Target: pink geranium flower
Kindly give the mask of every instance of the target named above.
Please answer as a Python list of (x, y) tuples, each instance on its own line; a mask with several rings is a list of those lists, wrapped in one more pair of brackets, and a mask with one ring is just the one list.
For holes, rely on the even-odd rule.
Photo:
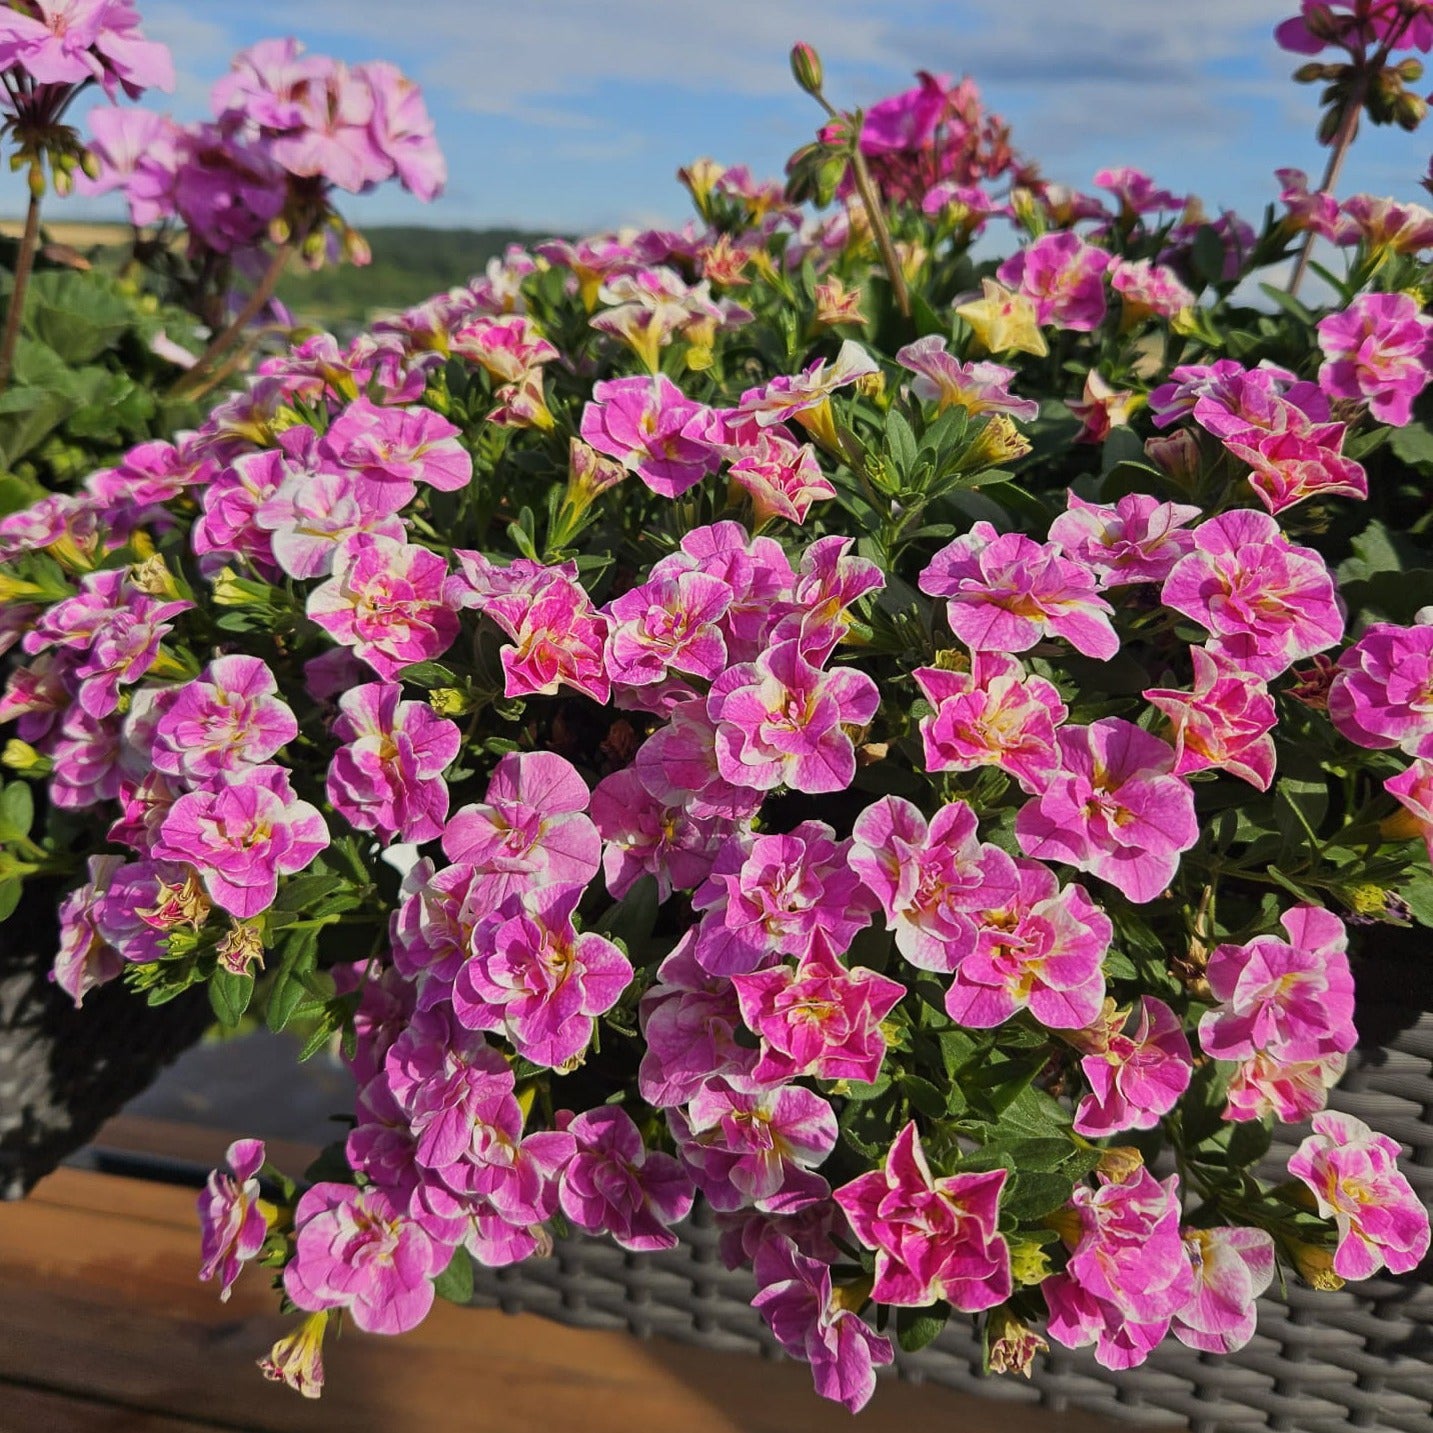
[(952, 406), (959, 406), (972, 416), (991, 412), (1004, 413), (1022, 421), (1033, 422), (1039, 415), (1039, 405), (1035, 401), (1016, 397), (1008, 387), (1015, 376), (1014, 370), (992, 362), (963, 363), (948, 351), (944, 335), (929, 335), (899, 349), (895, 356), (896, 362), (916, 375), (910, 389), (918, 398), (936, 403), (938, 413)]
[(919, 968), (942, 972), (953, 971), (975, 946), (978, 928), (977, 913), (1014, 902), (1020, 883), (1014, 860), (996, 846), (977, 840), (977, 818), (969, 806), (960, 801), (943, 806), (929, 824), (919, 809), (906, 799), (888, 795), (865, 809), (855, 821), (848, 861), (881, 905), (902, 956)]
[(375, 830), (383, 841), (426, 842), (442, 834), (450, 797), (442, 774), (457, 756), (462, 739), (457, 724), (437, 716), (426, 702), (401, 700), (402, 687), (395, 683), (369, 683), (347, 690), (339, 700), (340, 714), (333, 727), (333, 736), (341, 742), (329, 767), (326, 789), (334, 808), (358, 830)]
[(1180, 775), (1211, 768), (1222, 768), (1266, 792), (1273, 779), (1276, 758), (1272, 732), (1277, 723), (1275, 704), (1265, 682), (1223, 658), (1196, 646), (1190, 649), (1194, 670), (1192, 690), (1148, 689), (1142, 694), (1170, 720), (1175, 752), (1174, 774)]
[(853, 1080), (874, 1084), (887, 1046), (880, 1024), (906, 993), (903, 985), (866, 968), (848, 969), (841, 964), (828, 940), (820, 939), (794, 969), (789, 963), (733, 978), (745, 1024), (761, 1041), (761, 1053), (751, 1077), (767, 1085), (782, 1084), (806, 1074), (825, 1080)]
[(947, 598), (948, 621), (954, 634), (970, 648), (1011, 653), (1028, 650), (1046, 637), (1063, 637), (1085, 655), (1108, 661), (1119, 650), (1119, 640), (1110, 622), (1111, 605), (1097, 595), (1095, 578), (1089, 569), (1064, 557), (1054, 544), (1040, 544), (1020, 533), (1000, 533), (983, 521), (936, 553), (918, 580), (921, 592)]
[(232, 1142), (224, 1156), (228, 1169), (211, 1171), (197, 1201), (201, 1232), (201, 1281), (219, 1276), (221, 1301), (227, 1301), (243, 1265), (257, 1257), (268, 1234), (268, 1223), (259, 1201), (260, 1187), (257, 1176), (265, 1158), (265, 1146), (261, 1140), (248, 1139)]
[(1181, 853), (1195, 844), (1199, 834), (1192, 792), (1184, 778), (1173, 775), (1174, 749), (1121, 718), (1104, 718), (1086, 727), (1062, 727), (1057, 734), (1062, 765), (1044, 792), (1026, 803), (1017, 816), (1016, 836), (1023, 852), (1038, 859), (1061, 861), (1105, 879), (1137, 903), (1156, 899), (1173, 878)]
[(166, 815), (153, 851), (155, 859), (192, 864), (198, 870), (213, 903), (243, 920), (259, 914), (274, 903), (279, 874), (294, 874), (306, 868), (331, 842), (322, 816), (314, 806), (295, 797), (286, 771), (277, 766), (257, 766), (246, 771), (242, 782), (187, 793), (177, 799)]
[(1329, 396), (1366, 401), (1374, 419), (1393, 426), (1403, 426), (1412, 420), (1412, 404), (1433, 375), (1433, 319), (1422, 313), (1416, 300), (1405, 293), (1368, 293), (1357, 296), (1346, 310), (1325, 317), (1316, 325), (1325, 360), (1319, 371), (1319, 384)]
[(427, 1314), (434, 1300), (433, 1280), (452, 1258), (452, 1248), (436, 1242), (381, 1189), (320, 1182), (304, 1193), (295, 1212), (295, 1253), (284, 1271), (284, 1290), (299, 1308), (312, 1311), (334, 1308), (347, 1309), (357, 1328), (369, 1333), (398, 1334), (417, 1326)]
[(1385, 1266), (1393, 1274), (1411, 1272), (1428, 1253), (1430, 1245), (1429, 1214), (1397, 1166), (1399, 1146), (1392, 1138), (1375, 1132), (1361, 1120), (1343, 1113), (1326, 1111), (1313, 1115), (1313, 1133), (1303, 1141), (1289, 1163), (1289, 1172), (1312, 1190), (1321, 1217), (1334, 1219), (1339, 1234), (1332, 1266), (1338, 1277), (1355, 1280), (1369, 1277)]
[(1127, 494), (1111, 505), (1089, 503), (1071, 491), (1067, 498), (1067, 510), (1052, 522), (1048, 539), (1062, 548), (1066, 556), (1096, 572), (1104, 589), (1135, 583), (1164, 581), (1176, 562), (1194, 546), (1194, 536), (1185, 526), (1200, 515), (1200, 509), (1190, 505), (1161, 502), (1145, 494)]
[(923, 1307), (943, 1298), (962, 1312), (977, 1312), (1003, 1302), (1012, 1292), (1009, 1248), (998, 1230), (1000, 1197), (1008, 1176), (1005, 1169), (935, 1178), (929, 1168), (914, 1121), (899, 1131), (884, 1163), (833, 1192), (860, 1243), (876, 1251), (873, 1299), (899, 1307)]
[(512, 897), (473, 932), (473, 957), (463, 965), (454, 982), (452, 1001), (457, 1017), (470, 1028), (502, 1031), (522, 1057), (542, 1066), (557, 1067), (579, 1058), (591, 1040), (597, 1017), (612, 1009), (634, 976), (631, 965), (616, 945), (594, 932), (577, 933), (572, 917), (584, 891), (581, 886), (556, 885)]
[(732, 589), (718, 577), (700, 571), (686, 570), (667, 576), (656, 575), (610, 602), (606, 609), (609, 623), (606, 667), (612, 680), (629, 685), (649, 685), (663, 681), (673, 671), (709, 680), (719, 674), (728, 663), (724, 638), (717, 625), (732, 601)]
[(754, 661), (729, 668), (711, 685), (706, 708), (716, 727), (716, 755), (721, 776), (733, 785), (766, 791), (783, 784), (797, 791), (817, 793), (844, 790), (855, 773), (854, 743), (843, 727), (865, 725), (873, 718), (881, 700), (871, 677), (850, 667), (824, 672), (802, 656), (797, 639), (777, 643)]
[(972, 770), (993, 765), (1010, 773), (1029, 794), (1042, 789), (1059, 764), (1054, 731), (1068, 713), (1055, 685), (1041, 677), (1028, 675), (1018, 659), (993, 651), (975, 651), (968, 672), (922, 667), (913, 674), (922, 693), (935, 707), (934, 713), (919, 719), (927, 772)]
[(1054, 874), (1038, 862), (1016, 861), (1019, 885), (1008, 904), (981, 910), (976, 917), (976, 947), (956, 965), (945, 1003), (952, 1020), (970, 1028), (991, 1028), (1027, 1008), (1042, 1025), (1055, 1029), (1077, 1029), (1095, 1022), (1103, 1005), (1105, 986), (1101, 963), (1111, 941), (1112, 924), (1078, 884), (1061, 888)]
[(580, 1115), (566, 1124), (566, 1132), (576, 1140), (576, 1152), (563, 1168), (560, 1185), (560, 1207), (574, 1226), (590, 1234), (609, 1234), (620, 1247), (639, 1253), (675, 1248), (679, 1241), (669, 1227), (689, 1214), (694, 1196), (690, 1179), (673, 1156), (647, 1150), (637, 1128), (625, 1110), (607, 1105)]
[(1210, 629), (1209, 650), (1259, 676), (1272, 679), (1297, 661), (1323, 651), (1343, 638), (1344, 622), (1329, 570), (1318, 552), (1292, 544), (1268, 514), (1240, 508), (1206, 521), (1195, 532), (1195, 549), (1175, 564), (1160, 593), (1164, 604)]
[(1433, 625), (1425, 624), (1403, 627), (1388, 623), (1374, 623), (1338, 658), (1338, 670), (1328, 694), (1328, 712), (1338, 731), (1359, 746), (1374, 749), (1398, 747), (1412, 756), (1433, 755)]
[(1088, 244), (1070, 231), (1045, 234), (1005, 260), (996, 272), (1000, 282), (1035, 300), (1037, 323), (1065, 329), (1089, 332), (1099, 327), (1106, 315), (1105, 274), (1112, 261), (1108, 252)]
[(1132, 1129), (1150, 1129), (1173, 1108), (1188, 1086), (1193, 1074), (1192, 1053), (1180, 1019), (1163, 1001), (1143, 995), (1133, 1029), (1125, 1032), (1126, 1011), (1112, 1011), (1110, 1017), (1074, 1039), (1087, 1050), (1081, 1059), (1081, 1068), (1092, 1089), (1081, 1100), (1075, 1114), (1074, 1129), (1082, 1135), (1098, 1137)]
[(758, 1292), (752, 1301), (786, 1354), (810, 1364), (817, 1394), (842, 1404), (852, 1413), (860, 1412), (875, 1391), (876, 1380), (873, 1365), (891, 1364), (895, 1355), (889, 1340), (874, 1333), (855, 1311), (838, 1300), (833, 1290), (830, 1265), (803, 1255), (789, 1238), (774, 1238), (764, 1241), (755, 1254), (754, 1269)]
[(308, 594), (307, 615), (341, 644), (350, 648), (385, 680), (392, 680), (404, 667), (440, 656), (452, 643), (458, 632), (458, 616), (444, 602), (445, 558), (425, 548), (379, 536), (363, 534), (345, 540), (335, 556), (332, 577)]
[(1255, 1333), (1257, 1321), (1256, 1300), (1270, 1287), (1276, 1268), (1274, 1238), (1263, 1229), (1235, 1226), (1218, 1226), (1211, 1228), (1185, 1230), (1183, 1240), (1194, 1274), (1194, 1292), (1189, 1302), (1172, 1318), (1171, 1333), (1187, 1346), (1211, 1353), (1231, 1353), (1245, 1346)]
[(593, 400), (584, 407), (580, 428), (582, 438), (599, 452), (618, 460), (656, 493), (673, 499), (697, 484), (715, 466), (710, 444), (687, 435), (685, 429), (703, 412), (701, 405), (686, 398), (669, 378), (659, 375), (608, 380), (594, 385)]

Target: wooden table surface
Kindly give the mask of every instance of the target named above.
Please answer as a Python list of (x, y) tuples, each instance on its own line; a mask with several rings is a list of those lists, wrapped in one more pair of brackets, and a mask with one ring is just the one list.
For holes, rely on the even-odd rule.
[[(0, 1206), (0, 1433), (191, 1433), (218, 1429), (286, 1433), (333, 1429), (348, 1433), (647, 1433), (812, 1433), (846, 1427), (847, 1414), (813, 1395), (806, 1368), (609, 1333), (571, 1329), (533, 1317), (439, 1305), (420, 1329), (399, 1339), (366, 1336), (349, 1328), (325, 1348), (327, 1388), (317, 1403), (263, 1380), (254, 1362), (293, 1322), (277, 1316), (266, 1270), (246, 1269), (227, 1305), (196, 1278), (198, 1240), (191, 1189), (67, 1167), (52, 1175), (23, 1203)], [(855, 1427), (858, 1433), (908, 1433), (912, 1427), (963, 1433), (1110, 1433), (1114, 1426), (1100, 1419), (884, 1380)], [(223, 1137), (199, 1129), (167, 1130), (129, 1120), (110, 1130), (110, 1146), (167, 1144), (172, 1155), (213, 1161), (222, 1154)]]

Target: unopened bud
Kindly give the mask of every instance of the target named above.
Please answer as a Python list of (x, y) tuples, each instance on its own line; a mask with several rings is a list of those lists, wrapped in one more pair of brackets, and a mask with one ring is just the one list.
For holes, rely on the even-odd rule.
[(1328, 67), (1318, 62), (1308, 62), (1298, 67), (1292, 76), (1297, 83), (1313, 83), (1321, 81), (1328, 76)]
[(427, 698), (430, 708), (439, 716), (453, 718), (464, 715), (473, 709), (474, 704), (466, 692), (458, 688), (445, 687), (430, 690)]
[(99, 159), (92, 151), (85, 149), (80, 153), (79, 162), (81, 170), (88, 179), (98, 180), (102, 172), (102, 165)]
[(1344, 1280), (1333, 1271), (1333, 1250), (1300, 1242), (1288, 1241), (1286, 1248), (1301, 1277), (1315, 1289), (1326, 1292), (1332, 1292), (1342, 1288)]
[(1424, 72), (1424, 67), (1421, 61), (1411, 56), (1402, 60), (1392, 70), (1405, 85), (1415, 83), (1422, 79)]
[(0, 753), (0, 764), (14, 771), (39, 775), (47, 775), (52, 768), (51, 760), (40, 753), (30, 744), (15, 738), (8, 739)]
[(1395, 101), (1393, 107), (1393, 115), (1397, 124), (1407, 132), (1411, 132), (1418, 128), (1428, 113), (1428, 103), (1421, 96), (1405, 91)]
[(37, 200), (43, 196), (46, 191), (46, 182), (42, 169), (38, 163), (32, 163), (29, 171), (27, 183), (29, 191), (32, 197)]
[(1132, 1177), (1145, 1164), (1140, 1150), (1132, 1146), (1117, 1146), (1101, 1149), (1096, 1167), (1111, 1182), (1121, 1182)]
[(808, 94), (815, 96), (821, 93), (823, 82), (823, 67), (818, 53), (810, 44), (799, 42), (791, 49), (790, 62), (793, 75), (799, 87)]

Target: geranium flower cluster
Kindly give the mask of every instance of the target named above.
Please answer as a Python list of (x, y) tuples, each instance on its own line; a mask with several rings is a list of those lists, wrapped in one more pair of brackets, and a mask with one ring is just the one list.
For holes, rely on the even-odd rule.
[[(1428, 1221), (1387, 1137), (1326, 1106), (1355, 1042), (1355, 972), (1427, 903), (1433, 833), (1433, 624), (1372, 566), (1419, 510), (1430, 328), (1411, 283), (1343, 294), (1324, 316), (1254, 314), (1226, 296), (1245, 270), (1285, 255), (1289, 231), (1197, 220), (1191, 203), (1131, 169), (1096, 176), (1115, 206), (1027, 178), (1001, 207), (909, 186), (965, 113), (945, 82), (868, 111), (872, 158), (897, 155), (890, 220), (921, 307), (905, 322), (873, 266), (858, 204), (813, 219), (744, 172), (697, 164), (685, 174), (702, 217), (682, 231), (551, 241), (342, 345), (324, 333), (271, 360), (178, 444), (146, 444), (80, 488), (0, 519), (7, 768), (43, 787), (58, 817), (16, 859), (88, 866), (62, 908), (56, 979), (73, 998), (121, 977), (157, 999), (202, 981), (231, 1024), (251, 1004), (337, 1044), (355, 1082), (354, 1127), (304, 1187), (241, 1142), (201, 1196), (204, 1271), (226, 1290), (258, 1259), (308, 1318), (264, 1370), (313, 1393), (325, 1323), (399, 1334), (464, 1285), (465, 1260), (501, 1267), (550, 1252), (560, 1229), (609, 1238), (633, 1253), (673, 1247), (697, 1198), (722, 1221), (722, 1259), (754, 1271), (754, 1307), (826, 1394), (859, 1409), (882, 1366), (952, 1310), (978, 1318), (992, 1367), (1025, 1371), (1049, 1338), (1126, 1369), (1169, 1336), (1209, 1353), (1245, 1346), (1275, 1272), (1329, 1281), (1412, 1269), (1429, 1249)], [(220, 86), (288, 166), (367, 183), (372, 114), (352, 99), (353, 74), (265, 50)], [(1018, 251), (976, 269), (958, 207), (1017, 225)], [(1314, 1118), (1287, 1171), (1259, 1166), (1260, 1132)], [(87, 850), (60, 817), (78, 810), (104, 837)], [(981, 297), (945, 281), (957, 264), (982, 281)]]

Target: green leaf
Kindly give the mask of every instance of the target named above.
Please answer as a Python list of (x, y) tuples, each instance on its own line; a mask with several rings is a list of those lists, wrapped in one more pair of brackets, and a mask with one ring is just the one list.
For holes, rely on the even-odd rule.
[(949, 1319), (951, 1307), (948, 1303), (941, 1301), (926, 1308), (898, 1308), (896, 1320), (897, 1340), (901, 1348), (907, 1352), (915, 1352), (924, 1348), (940, 1335)]
[(459, 685), (459, 678), (451, 669), (436, 661), (422, 661), (403, 668), (397, 674), (398, 679), (430, 690), (437, 688), (454, 687)]
[(1207, 284), (1213, 285), (1222, 281), (1226, 254), (1224, 243), (1216, 229), (1207, 224), (1199, 227), (1195, 234), (1191, 249), (1191, 261), (1195, 274)]
[(69, 365), (87, 363), (109, 347), (134, 323), (134, 309), (113, 290), (112, 281), (102, 274), (69, 270), (51, 270), (33, 275), (25, 301), (23, 330), (47, 345)]
[(1008, 1187), (1001, 1201), (1001, 1212), (1019, 1221), (1032, 1221), (1050, 1213), (1068, 1202), (1075, 1188), (1075, 1179), (1062, 1172), (1029, 1170), (1019, 1167), (1013, 1185)]
[(236, 1027), (247, 1009), (254, 991), (254, 977), (250, 974), (239, 975), (221, 967), (212, 976), (208, 985), (210, 1004), (216, 1016), (223, 1025), (230, 1028)]
[(917, 446), (915, 436), (908, 422), (898, 409), (893, 407), (888, 413), (886, 423), (886, 449), (903, 480), (909, 480), (914, 471), (917, 459)]
[(1425, 424), (1414, 422), (1400, 428), (1393, 428), (1389, 442), (1393, 451), (1401, 460), (1425, 473), (1433, 472), (1433, 434)]
[(0, 881), (0, 921), (6, 920), (15, 910), (19, 902), (23, 889), (21, 880), (16, 877)]
[(623, 941), (629, 952), (640, 951), (650, 939), (658, 918), (659, 896), (657, 882), (652, 875), (644, 875), (632, 885), (620, 901), (614, 904), (592, 928), (598, 932)]
[(0, 790), (0, 841), (15, 841), (28, 837), (34, 819), (34, 805), (32, 793), (28, 785), (22, 782), (13, 782)]
[(459, 1305), (471, 1304), (474, 1288), (474, 1277), (472, 1259), (466, 1248), (459, 1246), (445, 1269), (433, 1281), (434, 1291), (437, 1297)]

